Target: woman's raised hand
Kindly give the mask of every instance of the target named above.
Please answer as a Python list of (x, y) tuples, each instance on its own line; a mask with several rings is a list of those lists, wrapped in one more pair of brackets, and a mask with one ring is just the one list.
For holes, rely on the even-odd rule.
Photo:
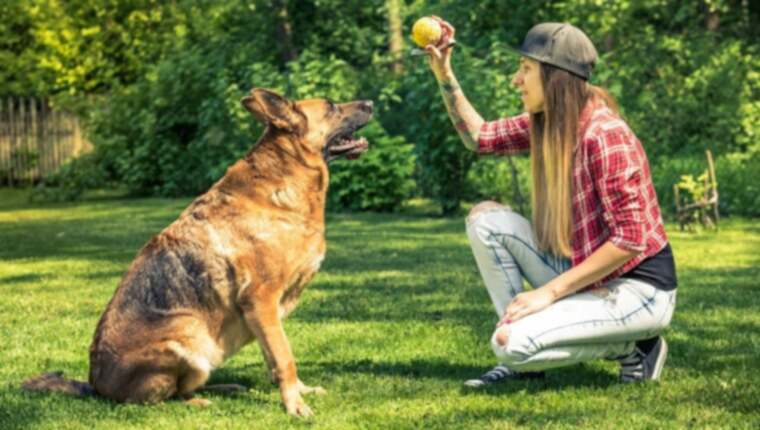
[(453, 47), (455, 28), (449, 23), (437, 16), (432, 16), (440, 25), (442, 30), (442, 34), (437, 44), (425, 46), (425, 50), (428, 54), (429, 63), (432, 70), (439, 80), (451, 71), (450, 66), (450, 60)]

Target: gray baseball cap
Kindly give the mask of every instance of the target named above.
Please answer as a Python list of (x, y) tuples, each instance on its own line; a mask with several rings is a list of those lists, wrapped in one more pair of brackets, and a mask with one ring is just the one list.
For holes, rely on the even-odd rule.
[(590, 78), (593, 69), (598, 56), (597, 52), (593, 44), (586, 34), (576, 27), (567, 23), (541, 23), (534, 26), (527, 34), (522, 44), (517, 50), (523, 56), (558, 67), (586, 80)]

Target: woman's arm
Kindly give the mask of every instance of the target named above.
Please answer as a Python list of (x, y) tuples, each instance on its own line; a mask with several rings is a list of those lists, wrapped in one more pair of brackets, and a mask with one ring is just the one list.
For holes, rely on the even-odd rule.
[(443, 37), (440, 46), (448, 46), (440, 50), (432, 44), (426, 47), (431, 68), (437, 80), (448, 114), (466, 148), (476, 152), (478, 148), (478, 134), (484, 120), (475, 110), (465, 96), (454, 74), (450, 64), (451, 54), (453, 48), (447, 45), (453, 38), (455, 30), (450, 24), (436, 17), (443, 29)]
[(518, 294), (507, 308), (499, 324), (512, 322), (543, 309), (558, 300), (602, 279), (622, 266), (631, 259), (639, 255), (640, 251), (627, 250), (614, 245), (611, 241), (607, 241), (580, 264), (564, 272), (541, 287), (530, 291)]
[(467, 148), (473, 151), (478, 151), (478, 133), (484, 121), (480, 115), (476, 112), (464, 94), (452, 71), (451, 73), (440, 78), (437, 78), (443, 99), (450, 118), (462, 141)]

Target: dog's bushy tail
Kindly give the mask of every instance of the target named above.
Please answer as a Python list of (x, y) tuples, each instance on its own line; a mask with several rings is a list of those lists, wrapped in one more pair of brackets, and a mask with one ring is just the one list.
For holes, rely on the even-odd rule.
[(55, 371), (42, 374), (27, 380), (22, 385), (22, 389), (29, 391), (50, 392), (60, 392), (71, 395), (82, 397), (92, 396), (95, 395), (95, 391), (91, 385), (83, 381), (72, 380), (64, 378), (62, 371)]

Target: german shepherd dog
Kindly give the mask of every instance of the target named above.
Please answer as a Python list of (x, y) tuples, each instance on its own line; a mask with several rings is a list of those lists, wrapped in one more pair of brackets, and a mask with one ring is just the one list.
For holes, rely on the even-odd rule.
[(372, 118), (372, 101), (358, 101), (337, 105), (327, 100), (317, 99), (294, 102), (266, 89), (255, 89), (241, 102), (253, 115), (267, 124), (264, 134), (245, 158), (234, 163), (210, 190), (193, 201), (175, 221), (148, 242), (136, 256), (99, 321), (90, 350), (89, 383), (64, 379), (61, 372), (47, 373), (26, 381), (22, 387), (29, 390), (60, 391), (81, 395), (96, 394), (119, 402), (154, 403), (174, 397), (191, 399), (194, 392), (203, 387), (211, 371), (255, 338), (260, 344), (272, 381), (278, 384), (285, 409), (290, 415), (307, 416), (313, 414), (301, 395), (324, 392), (321, 387), (308, 387), (297, 376), (295, 361), (281, 322), (294, 308), (302, 291), (318, 270), (326, 251), (324, 215), (328, 176), (327, 162), (338, 157), (356, 158), (369, 147), (365, 138), (356, 139), (352, 134)]

